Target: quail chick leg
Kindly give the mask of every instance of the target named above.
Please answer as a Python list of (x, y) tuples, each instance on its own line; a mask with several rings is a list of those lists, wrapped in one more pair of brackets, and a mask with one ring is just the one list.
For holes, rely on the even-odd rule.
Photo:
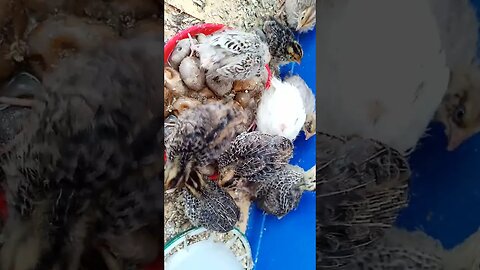
[(195, 45), (194, 40), (190, 34), (188, 34), (188, 36), (190, 43), (190, 49), (191, 51), (189, 57), (192, 57), (194, 54), (196, 50), (195, 49)]

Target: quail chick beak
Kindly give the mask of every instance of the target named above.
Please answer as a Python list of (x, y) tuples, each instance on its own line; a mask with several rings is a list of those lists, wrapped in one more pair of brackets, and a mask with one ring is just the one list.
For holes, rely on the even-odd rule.
[(456, 129), (451, 131), (448, 137), (448, 142), (447, 151), (453, 151), (458, 148), (459, 145), (461, 144), (471, 136), (472, 134), (464, 130), (460, 129)]

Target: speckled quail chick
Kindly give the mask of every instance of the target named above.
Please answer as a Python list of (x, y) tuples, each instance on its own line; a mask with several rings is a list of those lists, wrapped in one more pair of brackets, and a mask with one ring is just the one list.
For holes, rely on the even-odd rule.
[(185, 202), (185, 214), (193, 225), (198, 226), (202, 226), (210, 230), (221, 232), (227, 232), (233, 229), (240, 217), (240, 210), (231, 196), (224, 190), (206, 176), (197, 172), (192, 174), (191, 177), (204, 178), (200, 181), (204, 183), (201, 190), (198, 194), (193, 194), (186, 189), (183, 190), (183, 194)]
[(270, 65), (274, 71), (278, 73), (279, 66), (293, 62), (300, 63), (303, 56), (303, 50), (298, 41), (296, 41), (294, 34), (289, 28), (277, 19), (273, 17), (269, 17), (263, 24), (262, 30), (256, 29), (256, 31), (267, 43), (270, 51), (271, 57)]
[(4, 232), (5, 242), (0, 252), (0, 268), (13, 270), (30, 269), (78, 269), (84, 245), (90, 235), (100, 194), (132, 177), (147, 183), (158, 181), (158, 174), (163, 170), (162, 131), (163, 114), (161, 110), (162, 72), (158, 67), (163, 64), (163, 53), (157, 49), (164, 43), (160, 38), (145, 37), (109, 45), (65, 59), (58, 68), (44, 78), (43, 82), (45, 90), (35, 96), (35, 103), (21, 133), (9, 144), (1, 165), (6, 177), (5, 187), (9, 214)]
[(214, 78), (218, 76), (224, 80), (246, 80), (260, 75), (265, 66), (270, 60), (271, 56), (267, 45), (257, 34), (244, 32), (237, 30), (223, 30), (205, 37), (198, 45), (192, 45), (192, 49), (198, 52), (202, 68), (207, 69), (207, 78), (212, 77)]
[(303, 192), (302, 186), (304, 173), (301, 168), (287, 165), (293, 154), (293, 143), (288, 139), (280, 136), (270, 135), (256, 131), (240, 134), (232, 143), (230, 148), (219, 158), (218, 165), (220, 173), (219, 182), (221, 186), (245, 189), (261, 209), (268, 213), (281, 217), (285, 215), (297, 206), (301, 195)]
[(184, 111), (183, 113), (179, 115), (177, 120), (165, 124), (166, 133), (165, 144), (167, 155), (167, 161), (165, 165), (165, 186), (166, 190), (170, 190), (180, 188), (184, 186), (193, 194), (199, 196), (202, 188), (200, 183), (194, 180), (201, 180), (202, 178), (189, 177), (192, 171), (213, 164), (228, 147), (235, 137), (246, 129), (246, 115), (231, 103), (225, 104), (218, 102), (206, 103)]
[(383, 236), (384, 230), (392, 226), (400, 210), (407, 206), (408, 198), (408, 189), (410, 170), (406, 158), (399, 152), (377, 141), (357, 137), (343, 138), (331, 136), (323, 133), (317, 133), (317, 179), (317, 242), (321, 244), (317, 246), (318, 257), (317, 268), (324, 269), (347, 266), (352, 259), (362, 251), (372, 245)]
[(310, 31), (315, 27), (316, 21), (316, 0), (284, 0), (284, 10), (288, 26), (292, 28), (301, 33)]
[(255, 184), (255, 201), (258, 207), (268, 214), (271, 214), (281, 218), (297, 207), (299, 203), (304, 190), (304, 176), (305, 172), (300, 167), (287, 164), (274, 172), (268, 180)]
[(236, 137), (229, 147), (220, 157), (218, 161), (219, 172), (220, 176), (219, 181), (220, 185), (227, 187), (238, 184), (237, 181), (259, 182), (266, 181), (279, 169), (288, 163), (293, 154), (293, 145), (291, 141), (281, 136), (270, 135), (257, 131), (243, 133)]

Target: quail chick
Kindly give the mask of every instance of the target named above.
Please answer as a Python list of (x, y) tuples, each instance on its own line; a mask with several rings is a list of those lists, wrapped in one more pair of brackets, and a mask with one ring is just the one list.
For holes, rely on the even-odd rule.
[[(163, 45), (162, 39), (150, 37), (112, 44), (62, 60), (58, 68), (43, 79), (45, 91), (36, 95), (33, 110), (26, 122), (22, 131), (8, 146), (1, 164), (6, 176), (5, 188), (7, 196), (9, 215), (5, 232), (5, 243), (0, 252), (0, 268), (13, 270), (30, 269), (78, 269), (84, 243), (92, 227), (88, 226), (91, 214), (96, 208), (100, 194), (131, 177), (140, 177), (139, 181), (152, 182), (157, 180), (163, 164), (162, 112), (158, 105), (161, 101), (162, 81), (161, 69), (163, 53), (157, 49)], [(79, 227), (84, 229), (77, 233)]]
[(227, 187), (239, 181), (258, 182), (268, 181), (275, 173), (278, 170), (287, 164), (293, 155), (293, 144), (289, 139), (279, 136), (271, 135), (256, 131), (243, 133), (236, 137), (230, 146), (220, 157), (218, 161), (219, 173), (219, 181), (220, 185)]
[[(152, 166), (152, 171), (146, 170), (140, 171), (127, 178), (122, 182), (101, 194), (99, 201), (100, 215), (97, 234), (99, 239), (104, 240), (109, 248), (115, 256), (129, 264), (138, 264), (142, 265), (153, 262), (157, 257), (160, 251), (159, 249), (161, 242), (159, 229), (163, 220), (163, 184), (157, 175), (146, 175), (158, 170)], [(161, 164), (156, 164), (153, 166), (158, 166)]]
[(316, 0), (284, 0), (285, 2), (284, 6), (286, 19), (288, 26), (292, 28), (301, 33), (310, 31), (315, 27), (316, 21)]
[(256, 184), (255, 195), (255, 200), (258, 207), (267, 213), (281, 218), (297, 207), (304, 190), (303, 186), (304, 182), (304, 172), (300, 167), (289, 165), (288, 164), (275, 171), (267, 181)]
[(447, 149), (451, 151), (455, 150), (458, 146), (475, 134), (480, 131), (480, 109), (478, 105), (480, 102), (480, 69), (477, 67), (470, 67), (462, 69), (453, 69), (450, 75), (450, 80), (447, 92), (442, 101), (436, 113), (436, 119), (445, 125), (445, 133), (448, 139), (448, 144)]
[(245, 80), (253, 78), (255, 76), (261, 76), (262, 69), (264, 69), (266, 64), (270, 62), (271, 57), (267, 44), (261, 40), (259, 36), (253, 33), (249, 33), (236, 30), (224, 30), (205, 37), (198, 45), (192, 45), (192, 49), (198, 52), (202, 67), (211, 72), (211, 76), (220, 76), (226, 80)]
[(277, 19), (273, 17), (269, 17), (264, 23), (261, 31), (257, 29), (257, 33), (267, 42), (270, 51), (271, 57), (270, 65), (278, 72), (278, 67), (292, 62), (300, 63), (303, 56), (303, 50), (300, 44), (296, 41), (293, 33), (287, 26), (282, 23)]
[(276, 78), (272, 78), (271, 82), (271, 86), (268, 91), (264, 91), (260, 100), (257, 110), (256, 118), (257, 130), (268, 134), (282, 136), (287, 138), (293, 141), (302, 129), (306, 119), (306, 115), (304, 102), (299, 90), (294, 86), (288, 83), (283, 82)]
[(297, 75), (287, 77), (284, 81), (291, 84), (296, 87), (299, 91), (303, 99), (306, 114), (306, 118), (305, 122), (303, 126), (303, 130), (305, 134), (305, 139), (307, 140), (311, 137), (315, 135), (316, 131), (316, 122), (315, 103), (316, 99), (312, 91), (301, 77)]
[(408, 162), (401, 153), (383, 144), (373, 140), (358, 137), (342, 138), (322, 133), (317, 133), (317, 180), (317, 243), (321, 243), (317, 247), (318, 257), (317, 268), (324, 269), (329, 269), (346, 266), (363, 250), (373, 245), (383, 234), (385, 229), (392, 226), (400, 210), (406, 206), (408, 201), (408, 188), (410, 173)]
[(178, 116), (178, 119), (165, 125), (168, 130), (165, 140), (166, 153), (168, 158), (165, 167), (165, 189), (169, 190), (185, 186), (191, 193), (199, 198), (202, 187), (201, 183), (198, 183), (194, 180), (202, 180), (202, 177), (189, 177), (192, 170), (210, 165), (215, 162), (228, 147), (238, 134), (244, 131), (246, 123), (246, 115), (231, 104), (224, 104), (217, 102), (197, 106), (187, 110)]
[(183, 194), (185, 202), (185, 213), (193, 225), (198, 226), (202, 226), (210, 230), (221, 232), (227, 232), (233, 229), (240, 217), (240, 210), (231, 196), (214, 182), (197, 172), (191, 175), (191, 177), (195, 177), (204, 178), (201, 180), (196, 180), (204, 183), (201, 193), (193, 194), (186, 189), (184, 189)]

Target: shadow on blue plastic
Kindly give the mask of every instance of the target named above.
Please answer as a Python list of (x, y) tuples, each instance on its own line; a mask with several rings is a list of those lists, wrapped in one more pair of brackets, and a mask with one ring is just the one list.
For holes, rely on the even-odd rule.
[(408, 208), (403, 210), (397, 221), (398, 225), (409, 230), (419, 229), (442, 242), (445, 248), (452, 248), (462, 242), (478, 229), (480, 225), (480, 215), (476, 212), (480, 203), (480, 150), (480, 136), (475, 136), (461, 145), (454, 151), (450, 152), (446, 151), (447, 141), (442, 125), (434, 122), (430, 127), (429, 136), (421, 140), (416, 151), (412, 154), (410, 161), (412, 172), (410, 191), (410, 202)]
[[(444, 247), (450, 249), (461, 243), (480, 228), (480, 215), (477, 210), (480, 203), (480, 135), (476, 135), (462, 144), (454, 151), (450, 152), (446, 150), (447, 140), (440, 123), (432, 123), (430, 127), (429, 136), (420, 141), (418, 147), (410, 159), (412, 174), (410, 190), (410, 202), (408, 208), (403, 210), (397, 221), (397, 226), (412, 230), (421, 230), (441, 241)], [(472, 0), (471, 2), (476, 9), (477, 18), (480, 18), (480, 0)]]
[[(305, 270), (316, 269), (316, 230), (316, 204), (314, 192), (306, 192), (302, 197), (298, 208), (280, 220), (274, 216), (266, 215), (254, 206), (250, 208), (249, 221), (246, 234), (252, 249), (252, 253), (255, 264), (254, 270), (289, 269), (300, 269)], [(286, 66), (281, 69), (281, 75), (296, 74), (300, 75), (311, 89), (316, 93), (316, 59), (315, 30), (298, 37), (304, 51), (304, 55), (301, 65), (294, 64)], [(291, 163), (307, 170), (315, 165), (315, 135), (306, 141), (303, 132), (294, 141), (295, 149)]]

